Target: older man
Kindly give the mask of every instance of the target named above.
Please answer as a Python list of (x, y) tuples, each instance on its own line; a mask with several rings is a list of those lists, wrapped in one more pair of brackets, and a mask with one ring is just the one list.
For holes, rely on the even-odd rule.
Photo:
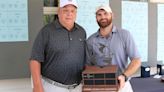
[(34, 89), (33, 87), (33, 92), (81, 92), (82, 90), (82, 85), (80, 85), (81, 79), (81, 72), (83, 71), (85, 59), (85, 45), (86, 33), (84, 29), (82, 27), (75, 23), (76, 15), (78, 6), (77, 5), (76, 0), (60, 0), (59, 8), (58, 13), (58, 19), (42, 28), (42, 29), (39, 33), (35, 41), (33, 46), (32, 53), (30, 61), (30, 67), (33, 81)]
[[(89, 54), (90, 57), (89, 58), (88, 63), (92, 65), (101, 66), (105, 66), (110, 64), (117, 65), (119, 74), (118, 78), (120, 86), (119, 87), (119, 92), (133, 92), (129, 80), (128, 80), (131, 75), (137, 71), (137, 70), (140, 66), (141, 65), (140, 56), (134, 41), (130, 33), (126, 30), (118, 28), (112, 24), (113, 14), (113, 13), (109, 5), (102, 5), (96, 8), (96, 19), (99, 26), (100, 27), (98, 31), (89, 37), (87, 41)], [(130, 59), (130, 64), (128, 64), (128, 56)]]

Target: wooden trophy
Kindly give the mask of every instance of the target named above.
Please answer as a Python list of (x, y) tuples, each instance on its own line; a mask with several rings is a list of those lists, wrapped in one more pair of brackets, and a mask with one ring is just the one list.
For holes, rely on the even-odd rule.
[(108, 66), (103, 67), (93, 66), (86, 66), (85, 70), (82, 72), (82, 76), (83, 80), (82, 79), (83, 85), (83, 92), (116, 92), (118, 91), (118, 87), (117, 72), (117, 66), (115, 65), (110, 65)]

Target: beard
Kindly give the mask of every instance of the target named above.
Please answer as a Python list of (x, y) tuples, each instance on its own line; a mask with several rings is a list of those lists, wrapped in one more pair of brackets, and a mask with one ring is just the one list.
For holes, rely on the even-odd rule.
[[(102, 19), (98, 21), (97, 19), (97, 22), (100, 27), (100, 28), (104, 28), (108, 26), (112, 23), (112, 19)], [(105, 21), (104, 22), (104, 20), (105, 20)]]

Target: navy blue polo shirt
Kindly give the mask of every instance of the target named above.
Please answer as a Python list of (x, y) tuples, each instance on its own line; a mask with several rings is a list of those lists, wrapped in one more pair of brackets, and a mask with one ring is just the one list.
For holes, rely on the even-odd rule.
[(57, 82), (62, 83), (67, 85), (76, 83), (80, 83), (81, 79), (81, 73), (82, 73), (85, 62), (85, 45), (86, 33), (84, 29), (82, 27), (75, 23), (75, 24), (74, 28), (70, 31), (69, 31), (60, 24), (58, 20), (54, 21), (54, 22), (47, 25), (41, 30), (37, 36), (33, 46), (31, 57), (32, 60), (36, 60), (40, 62), (41, 62), (41, 72), (42, 76), (46, 77)]

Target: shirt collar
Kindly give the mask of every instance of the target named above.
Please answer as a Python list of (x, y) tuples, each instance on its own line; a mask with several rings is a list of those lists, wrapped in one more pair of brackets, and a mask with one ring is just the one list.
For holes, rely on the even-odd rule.
[[(113, 26), (112, 29), (112, 34), (117, 32), (116, 26)], [(100, 32), (99, 34), (99, 29), (96, 33), (96, 37), (101, 37)], [(109, 33), (109, 35), (110, 35), (110, 34)]]
[[(59, 21), (57, 18), (54, 22), (55, 28), (60, 29), (66, 28), (59, 22)], [(80, 28), (76, 22), (73, 28), (73, 30), (78, 29)]]

